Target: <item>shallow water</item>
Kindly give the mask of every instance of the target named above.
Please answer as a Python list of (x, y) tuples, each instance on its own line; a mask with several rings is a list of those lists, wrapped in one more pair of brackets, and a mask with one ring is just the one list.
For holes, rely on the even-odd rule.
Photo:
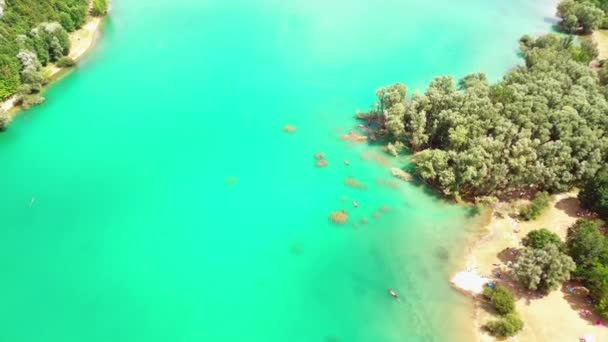
[[(379, 155), (395, 166), (407, 161), (387, 158), (378, 148), (344, 142), (338, 138), (356, 124), (352, 118), (356, 109), (365, 109), (372, 103), (375, 88), (400, 80), (420, 90), (435, 74), (486, 71), (494, 80), (517, 62), (517, 39), (521, 34), (549, 31), (553, 0), (532, 4), (526, 0), (463, 0), (456, 6), (453, 1), (389, 0), (283, 1), (115, 0), (101, 39), (91, 56), (74, 72), (47, 92), (47, 104), (22, 114), (0, 138), (0, 212), (4, 213), (0, 233), (0, 341), (96, 342), (119, 341), (437, 341), (470, 340), (470, 303), (450, 288), (447, 282), (474, 222), (466, 209), (447, 204), (416, 185), (401, 183), (393, 190), (389, 169), (372, 160)], [(338, 228), (327, 221), (330, 212), (346, 208), (350, 222)], [(313, 154), (323, 151), (330, 163), (325, 169), (316, 169)], [(363, 190), (346, 187), (343, 180), (351, 175), (367, 187)], [(402, 297), (397, 303), (388, 296), (386, 289), (392, 286)], [(297, 126), (295, 135), (281, 132), (285, 123)], [(368, 224), (351, 225), (366, 216)]]

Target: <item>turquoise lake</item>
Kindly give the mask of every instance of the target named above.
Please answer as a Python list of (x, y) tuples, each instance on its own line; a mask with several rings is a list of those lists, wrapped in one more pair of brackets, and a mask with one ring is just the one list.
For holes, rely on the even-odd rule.
[[(400, 0), (291, 0), (114, 0), (97, 45), (73, 73), (48, 89), (45, 104), (20, 115), (0, 138), (0, 211), (3, 216), (0, 232), (0, 341), (20, 342), (293, 341), (347, 342), (360, 341), (470, 341), (472, 302), (449, 287), (449, 276), (460, 266), (466, 243), (476, 229), (470, 210), (442, 201), (420, 186), (394, 181), (389, 166), (405, 166), (407, 158), (393, 159), (376, 147), (342, 141), (339, 137), (355, 127), (354, 112), (369, 108), (377, 88), (399, 81), (421, 91), (435, 75), (485, 71), (494, 80), (518, 63), (517, 40), (523, 34), (550, 31), (556, 1), (502, 0)], [(344, 209), (349, 213), (349, 222), (341, 227), (328, 223), (330, 212)], [(314, 153), (323, 152), (330, 163), (325, 169), (315, 168)], [(346, 177), (354, 177), (366, 187), (358, 190), (344, 185)], [(294, 135), (282, 132), (286, 123), (298, 127)], [(402, 298), (395, 302), (386, 291), (393, 287)]]

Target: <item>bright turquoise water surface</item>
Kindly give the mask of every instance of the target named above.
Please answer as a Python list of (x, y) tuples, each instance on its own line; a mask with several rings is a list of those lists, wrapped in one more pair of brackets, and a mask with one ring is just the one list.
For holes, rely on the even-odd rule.
[[(517, 38), (524, 33), (549, 31), (553, 1), (505, 0), (401, 0), (267, 1), (175, 0), (115, 0), (98, 46), (79, 69), (47, 92), (47, 104), (20, 115), (8, 131), (0, 136), (0, 213), (0, 341), (19, 342), (252, 341), (465, 341), (470, 339), (470, 303), (447, 285), (473, 224), (466, 210), (440, 201), (414, 185), (403, 183), (398, 190), (385, 185), (391, 179), (389, 170), (372, 160), (377, 148), (346, 143), (338, 137), (354, 126), (354, 110), (368, 108), (378, 87), (400, 80), (419, 90), (436, 74), (487, 71), (494, 80), (517, 62)], [(346, 208), (352, 220), (339, 228), (328, 223), (329, 213)], [(330, 163), (326, 169), (315, 169), (313, 153), (324, 152)], [(342, 182), (351, 175), (367, 186), (366, 190), (347, 189)], [(297, 126), (297, 134), (287, 135), (281, 130), (288, 122)], [(386, 288), (393, 287), (401, 296), (399, 303), (389, 298)], [(371, 221), (366, 225), (350, 225), (364, 216)]]

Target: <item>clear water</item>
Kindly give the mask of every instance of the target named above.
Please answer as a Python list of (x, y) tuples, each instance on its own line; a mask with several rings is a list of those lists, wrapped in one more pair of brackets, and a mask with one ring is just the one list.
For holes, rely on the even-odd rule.
[[(517, 38), (524, 33), (549, 31), (554, 1), (502, 0), (437, 0), (231, 1), (209, 0), (115, 0), (100, 41), (89, 58), (73, 73), (46, 92), (47, 104), (20, 115), (8, 131), (0, 136), (0, 211), (3, 217), (0, 232), (0, 340), (16, 342), (257, 341), (469, 341), (470, 303), (450, 288), (446, 279), (454, 270), (473, 222), (466, 209), (442, 202), (418, 186), (403, 183), (398, 190), (385, 185), (391, 179), (389, 170), (367, 157), (382, 155), (378, 148), (344, 142), (338, 138), (354, 126), (353, 113), (370, 105), (376, 88), (400, 80), (419, 90), (436, 74), (448, 73), (460, 76), (472, 71), (486, 71), (494, 80), (517, 62)], [(351, 220), (339, 228), (327, 222), (330, 212), (347, 208)], [(315, 169), (313, 153), (324, 152), (330, 163), (326, 169)], [(364, 191), (346, 187), (342, 181), (351, 175), (367, 186)], [(281, 132), (285, 123), (297, 126), (297, 133), (290, 135)], [(386, 288), (393, 287), (401, 296), (399, 303), (388, 296)], [(364, 216), (371, 222), (352, 226)], [(395, 166), (407, 161), (388, 159)]]

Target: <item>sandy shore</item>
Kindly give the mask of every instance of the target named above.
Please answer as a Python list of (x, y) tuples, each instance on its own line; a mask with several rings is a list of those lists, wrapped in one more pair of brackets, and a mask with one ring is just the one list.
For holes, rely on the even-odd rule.
[[(71, 48), (68, 56), (77, 61), (81, 59), (94, 44), (98, 34), (101, 23), (103, 18), (97, 17), (90, 17), (88, 21), (84, 24), (82, 28), (74, 32), (70, 33)], [(4, 111), (10, 112), (12, 117), (18, 113), (15, 103), (16, 97), (12, 96), (1, 103), (0, 106)], [(48, 65), (43, 69), (43, 73), (47, 79), (51, 79), (57, 76), (61, 71), (66, 70), (53, 65)]]
[[(466, 270), (458, 273), (452, 278), (453, 285), (462, 291), (474, 294), (480, 294), (483, 283), (490, 279), (504, 284), (512, 289), (517, 299), (517, 310), (525, 323), (524, 331), (510, 340), (517, 341), (578, 341), (581, 336), (592, 335), (599, 341), (608, 341), (608, 327), (594, 325), (597, 317), (583, 318), (580, 314), (582, 309), (592, 309), (584, 301), (585, 294), (580, 290), (571, 295), (564, 289), (555, 291), (541, 299), (535, 294), (522, 290), (503, 276), (502, 281), (495, 278), (497, 271), (506, 274), (508, 269), (506, 263), (513, 259), (509, 249), (520, 247), (521, 238), (533, 229), (547, 228), (565, 239), (568, 227), (577, 220), (576, 213), (580, 205), (574, 192), (555, 196), (550, 209), (540, 218), (533, 222), (519, 222), (510, 216), (513, 206), (503, 203), (498, 204), (483, 236), (470, 247), (466, 262)], [(483, 331), (482, 326), (487, 322), (497, 317), (482, 307), (482, 302), (477, 302), (475, 328), (478, 333), (478, 341), (492, 341), (496, 339)]]

